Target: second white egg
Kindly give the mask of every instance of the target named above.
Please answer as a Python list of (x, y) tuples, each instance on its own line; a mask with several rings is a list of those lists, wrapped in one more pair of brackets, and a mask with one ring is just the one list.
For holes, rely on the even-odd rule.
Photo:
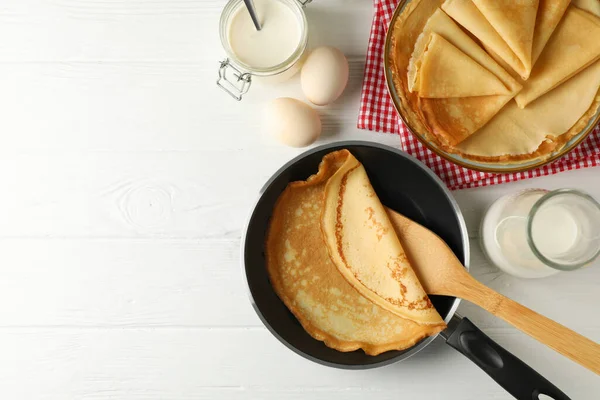
[(305, 103), (293, 98), (279, 98), (270, 102), (267, 106), (265, 116), (266, 129), (274, 137), (284, 144), (294, 147), (305, 147), (316, 141), (321, 132), (321, 123), (319, 115), (312, 107)]
[(327, 46), (322, 46), (314, 49), (307, 58), (301, 70), (301, 83), (302, 89), (308, 100), (314, 104), (319, 105), (326, 105), (331, 103), (337, 99), (343, 92), (347, 84), (349, 73), (349, 68), (347, 60), (343, 53), (339, 50), (335, 48)]

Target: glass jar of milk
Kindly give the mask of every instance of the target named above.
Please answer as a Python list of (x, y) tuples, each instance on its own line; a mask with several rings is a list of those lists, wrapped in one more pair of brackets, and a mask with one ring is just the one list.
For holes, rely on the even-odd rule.
[(253, 0), (262, 28), (257, 31), (245, 6), (243, 0), (230, 0), (226, 5), (221, 15), (219, 32), (222, 45), (227, 55), (226, 59), (220, 62), (218, 85), (239, 101), (248, 90), (253, 78), (269, 83), (286, 81), (299, 71), (307, 47), (308, 37), (307, 22), (303, 7), (312, 0)]
[(502, 197), (492, 204), (483, 218), (480, 230), (481, 246), (490, 261), (505, 272), (519, 277), (528, 278), (545, 277), (559, 272), (577, 269), (590, 263), (600, 254), (600, 204), (590, 196), (580, 191), (571, 189), (563, 189), (551, 191), (540, 189), (531, 189)]

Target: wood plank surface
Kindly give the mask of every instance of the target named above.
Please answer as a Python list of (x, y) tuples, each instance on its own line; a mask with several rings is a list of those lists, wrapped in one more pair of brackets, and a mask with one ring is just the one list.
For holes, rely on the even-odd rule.
[[(218, 61), (225, 57), (218, 36), (218, 20), (226, 0), (0, 0), (0, 234), (0, 398), (14, 400), (205, 399), (326, 400), (390, 399), (503, 400), (510, 397), (478, 368), (439, 340), (406, 362), (370, 371), (342, 371), (316, 365), (290, 352), (264, 328), (249, 303), (239, 260), (240, 238), (246, 219), (262, 185), (281, 165), (304, 150), (283, 147), (264, 133), (262, 111), (266, 102), (281, 95), (304, 99), (298, 77), (277, 87), (255, 83), (243, 102), (235, 102), (216, 87)], [(599, 169), (586, 169), (533, 180), (454, 193), (466, 219), (471, 239), (473, 275), (494, 289), (598, 342), (600, 338), (597, 306), (600, 302), (600, 265), (539, 280), (521, 280), (502, 273), (488, 263), (478, 246), (478, 224), (486, 208), (500, 195), (531, 187), (577, 187), (600, 198)], [(367, 0), (315, 0), (306, 9), (310, 27), (310, 47), (325, 44), (339, 47), (349, 58), (350, 78), (346, 93), (333, 105), (318, 108), (325, 130), (316, 145), (347, 139), (363, 139), (400, 147), (397, 136), (357, 130), (356, 124), (373, 4)], [(523, 359), (575, 399), (593, 399), (600, 390), (600, 379), (473, 305), (463, 302), (458, 310), (499, 343)]]

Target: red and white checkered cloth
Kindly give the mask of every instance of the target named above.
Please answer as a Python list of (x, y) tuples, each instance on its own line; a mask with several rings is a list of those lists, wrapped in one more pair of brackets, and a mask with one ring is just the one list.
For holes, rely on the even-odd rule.
[(555, 162), (537, 169), (525, 172), (505, 174), (495, 174), (473, 171), (459, 166), (440, 157), (428, 149), (413, 136), (399, 118), (387, 90), (383, 66), (383, 51), (386, 33), (398, 0), (374, 0), (375, 12), (369, 42), (358, 123), (358, 128), (399, 134), (402, 147), (405, 151), (421, 160), (439, 176), (450, 189), (462, 189), (502, 183), (552, 174), (563, 171), (600, 165), (600, 126), (596, 127), (592, 133), (576, 148), (568, 154)]

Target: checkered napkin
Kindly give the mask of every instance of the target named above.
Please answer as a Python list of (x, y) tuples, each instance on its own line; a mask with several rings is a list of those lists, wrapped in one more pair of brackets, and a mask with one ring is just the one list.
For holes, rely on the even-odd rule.
[(600, 126), (596, 127), (592, 133), (576, 148), (568, 154), (555, 162), (537, 169), (525, 172), (506, 174), (493, 174), (474, 171), (464, 168), (445, 160), (428, 149), (413, 136), (399, 118), (386, 88), (383, 66), (383, 51), (385, 38), (390, 21), (398, 0), (374, 0), (375, 12), (369, 42), (358, 122), (358, 128), (399, 134), (402, 147), (405, 151), (421, 160), (439, 176), (450, 189), (462, 189), (502, 183), (552, 174), (563, 171), (600, 165)]

